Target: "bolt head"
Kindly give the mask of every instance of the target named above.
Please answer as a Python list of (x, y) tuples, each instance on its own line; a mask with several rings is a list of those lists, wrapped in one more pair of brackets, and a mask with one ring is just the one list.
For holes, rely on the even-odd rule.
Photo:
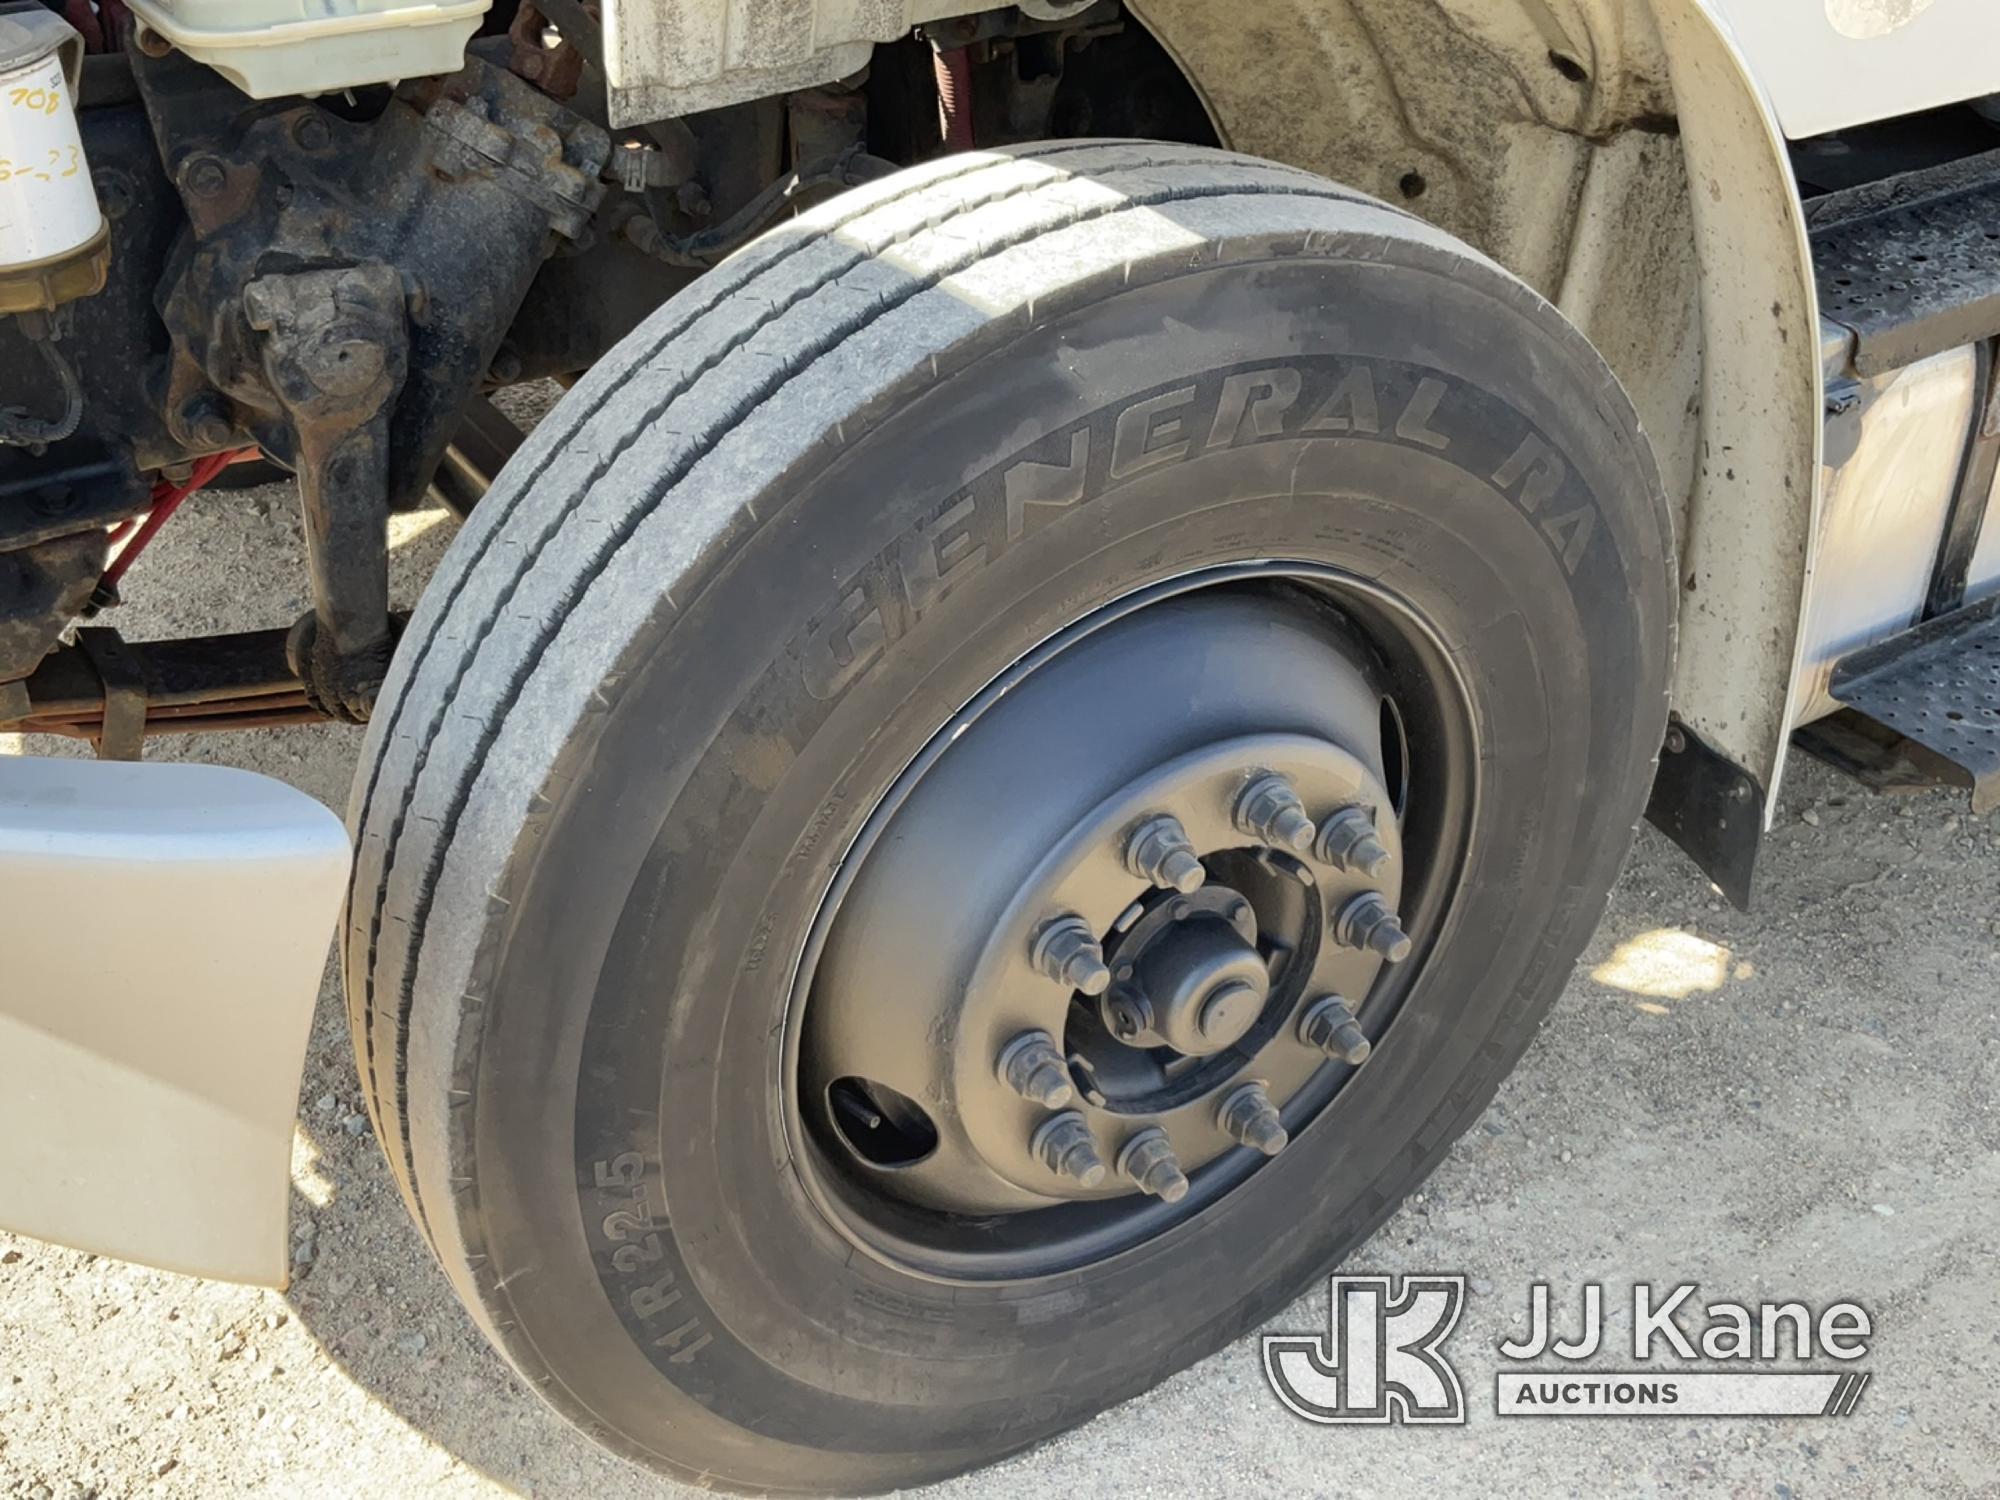
[(1044, 924), (1035, 937), (1030, 952), (1031, 961), (1040, 972), (1068, 988), (1094, 997), (1108, 990), (1112, 977), (1094, 933), (1082, 918), (1072, 913), (1054, 919)]
[(332, 143), (332, 128), (324, 116), (315, 111), (300, 116), (294, 125), (293, 138), (298, 148), (311, 152), (326, 150)]
[(1190, 1185), (1164, 1132), (1157, 1127), (1149, 1127), (1131, 1138), (1120, 1151), (1116, 1164), (1118, 1171), (1129, 1179), (1142, 1191), (1171, 1204), (1181, 1201), (1187, 1194)]
[(1087, 1124), (1080, 1113), (1069, 1111), (1050, 1118), (1037, 1129), (1030, 1141), (1031, 1152), (1053, 1173), (1067, 1177), (1088, 1189), (1101, 1185), (1107, 1175), (1104, 1163), (1098, 1155)]
[(1234, 817), (1237, 828), (1268, 847), (1303, 852), (1312, 846), (1316, 832), (1312, 819), (1306, 814), (1297, 792), (1285, 776), (1271, 773), (1259, 777), (1244, 789), (1237, 802)]
[(1025, 1098), (1053, 1110), (1070, 1103), (1074, 1093), (1064, 1058), (1047, 1032), (1037, 1029), (1020, 1033), (1002, 1049), (997, 1060), (997, 1072), (1002, 1082)]
[(1206, 872), (1182, 824), (1172, 814), (1162, 813), (1148, 818), (1131, 832), (1125, 846), (1124, 863), (1131, 873), (1159, 888), (1189, 894), (1201, 887), (1206, 877)]
[(1349, 1065), (1357, 1066), (1368, 1058), (1373, 1048), (1347, 1005), (1339, 996), (1328, 996), (1313, 1004), (1302, 1017), (1298, 1031), (1300, 1040)]
[(222, 191), (227, 184), (227, 172), (221, 161), (210, 155), (197, 155), (188, 161), (183, 168), (181, 181), (186, 189), (197, 196), (211, 196)]
[(1373, 814), (1367, 807), (1356, 804), (1341, 808), (1322, 823), (1314, 850), (1316, 859), (1343, 871), (1357, 871), (1371, 879), (1378, 878), (1390, 860), (1389, 852), (1378, 838)]
[(1333, 921), (1333, 936), (1342, 946), (1369, 950), (1390, 962), (1399, 962), (1408, 957), (1413, 948), (1413, 942), (1400, 926), (1397, 916), (1379, 892), (1369, 891), (1355, 897), (1339, 910)]
[(1274, 1157), (1288, 1144), (1289, 1137), (1282, 1124), (1280, 1115), (1261, 1083), (1251, 1082), (1237, 1089), (1224, 1100), (1217, 1114), (1217, 1125), (1239, 1143)]

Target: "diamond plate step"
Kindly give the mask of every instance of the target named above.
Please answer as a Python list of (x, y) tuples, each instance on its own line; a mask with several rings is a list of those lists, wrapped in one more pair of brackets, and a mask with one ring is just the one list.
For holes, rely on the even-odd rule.
[(1831, 696), (1947, 760), (1970, 776), (1973, 811), (1982, 815), (2000, 806), (2000, 593), (1976, 604), (1930, 621), (1841, 659), (1834, 667)]
[(1855, 369), (1863, 378), (1907, 366), (1929, 356), (2000, 332), (2000, 150), (1832, 194), (1809, 205), (1808, 218), (1822, 314), (1856, 334)]

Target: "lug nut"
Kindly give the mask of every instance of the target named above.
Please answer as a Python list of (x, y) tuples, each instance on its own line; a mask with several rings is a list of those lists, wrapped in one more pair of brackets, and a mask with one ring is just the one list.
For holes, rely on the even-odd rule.
[(1038, 971), (1068, 988), (1093, 996), (1102, 994), (1111, 982), (1111, 971), (1105, 963), (1102, 950), (1088, 924), (1079, 916), (1069, 914), (1051, 920), (1040, 929), (1033, 943), (1031, 959)]
[(1119, 1153), (1116, 1164), (1117, 1171), (1132, 1181), (1142, 1191), (1171, 1204), (1183, 1200), (1189, 1189), (1189, 1183), (1164, 1132), (1155, 1126), (1141, 1131), (1129, 1139)]
[(1071, 1179), (1086, 1188), (1095, 1188), (1105, 1180), (1106, 1170), (1083, 1116), (1076, 1111), (1066, 1111), (1044, 1122), (1031, 1138), (1031, 1148), (1035, 1155), (1051, 1172)]
[(1288, 1134), (1282, 1125), (1279, 1113), (1261, 1083), (1252, 1082), (1244, 1085), (1227, 1096), (1219, 1107), (1217, 1121), (1219, 1128), (1241, 1144), (1271, 1156), (1278, 1154), (1288, 1143)]
[(1244, 789), (1236, 804), (1233, 820), (1239, 829), (1266, 846), (1301, 852), (1311, 848), (1316, 830), (1297, 793), (1284, 776), (1273, 773), (1261, 776)]
[(998, 1070), (1002, 1081), (1023, 1097), (1050, 1109), (1058, 1109), (1071, 1102), (1073, 1091), (1067, 1067), (1048, 1032), (1032, 1029), (1017, 1036), (999, 1053)]
[(1334, 937), (1341, 945), (1373, 951), (1389, 962), (1399, 962), (1408, 956), (1412, 948), (1412, 941), (1400, 927), (1397, 917), (1380, 894), (1372, 891), (1358, 896), (1341, 909), (1334, 923)]
[(1202, 886), (1207, 874), (1181, 822), (1170, 814), (1162, 814), (1148, 819), (1133, 831), (1125, 848), (1125, 864), (1132, 873), (1159, 888), (1190, 894)]
[(1358, 1066), (1371, 1054), (1372, 1046), (1348, 1005), (1339, 996), (1328, 996), (1313, 1004), (1302, 1017), (1298, 1030), (1300, 1040), (1319, 1049), (1339, 1061)]
[(1391, 859), (1389, 852), (1379, 840), (1372, 812), (1361, 804), (1340, 808), (1322, 824), (1314, 851), (1318, 860), (1341, 871), (1357, 873), (1371, 879), (1378, 877)]

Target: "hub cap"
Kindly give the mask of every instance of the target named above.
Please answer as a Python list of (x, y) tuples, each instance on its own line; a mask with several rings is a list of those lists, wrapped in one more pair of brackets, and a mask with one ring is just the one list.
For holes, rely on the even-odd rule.
[(803, 1006), (786, 1065), (808, 1187), (842, 1230), (872, 1252), (928, 1274), (988, 1278), (1043, 1274), (1131, 1247), (1219, 1198), (1285, 1149), (1366, 1060), (1392, 1009), (1387, 994), (1425, 935), (1403, 926), (1406, 757), (1380, 657), (1356, 628), (1288, 574), (1163, 589), (1081, 623), (1030, 656), (946, 727), (883, 799), (822, 909), (798, 984)]

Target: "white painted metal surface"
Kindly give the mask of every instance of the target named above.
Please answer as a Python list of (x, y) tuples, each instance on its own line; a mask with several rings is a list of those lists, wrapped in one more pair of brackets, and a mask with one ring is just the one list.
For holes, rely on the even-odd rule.
[(308, 95), (457, 71), (463, 64), (464, 49), (490, 5), (487, 0), (243, 0), (130, 0), (130, 7), (144, 25), (189, 56), (215, 69), (254, 99)]
[(1827, 689), (1837, 658), (1914, 625), (1922, 613), (1938, 548), (1958, 481), (1964, 445), (1973, 423), (1978, 361), (1969, 345), (1871, 380), (1865, 386), (1858, 418), (1860, 437), (1851, 458), (1825, 470), (1820, 529), (1809, 611), (1802, 644), (1799, 724), (1838, 710)]
[(289, 1169), (299, 1085), (310, 1021), (349, 865), (348, 837), (335, 815), (302, 793), (251, 772), (204, 766), (0, 757), (0, 1227), (109, 1255), (210, 1277), (282, 1286), (286, 1275)]
[(679, 115), (823, 83), (854, 74), (868, 64), (874, 43), (894, 41), (925, 21), (997, 8), (976, 0), (605, 0), (604, 16), (612, 123), (616, 125)]
[(1734, 34), (1789, 137), (1800, 138), (2000, 92), (2000, 4), (1994, 0), (1708, 0)]
[(1988, 500), (1982, 528), (1968, 571), (1967, 602), (1973, 602), (2000, 592), (2000, 475), (1997, 475)]
[[(102, 221), (74, 114), (73, 78), (68, 77), (57, 45), (67, 27), (50, 14), (52, 26), (29, 29), (24, 23), (0, 17), (0, 27), (21, 36), (0, 35), (0, 268), (21, 267), (47, 261), (83, 246), (98, 234)], [(37, 33), (46, 37), (47, 51), (8, 64), (9, 40), (19, 40), (21, 52), (38, 49)]]

